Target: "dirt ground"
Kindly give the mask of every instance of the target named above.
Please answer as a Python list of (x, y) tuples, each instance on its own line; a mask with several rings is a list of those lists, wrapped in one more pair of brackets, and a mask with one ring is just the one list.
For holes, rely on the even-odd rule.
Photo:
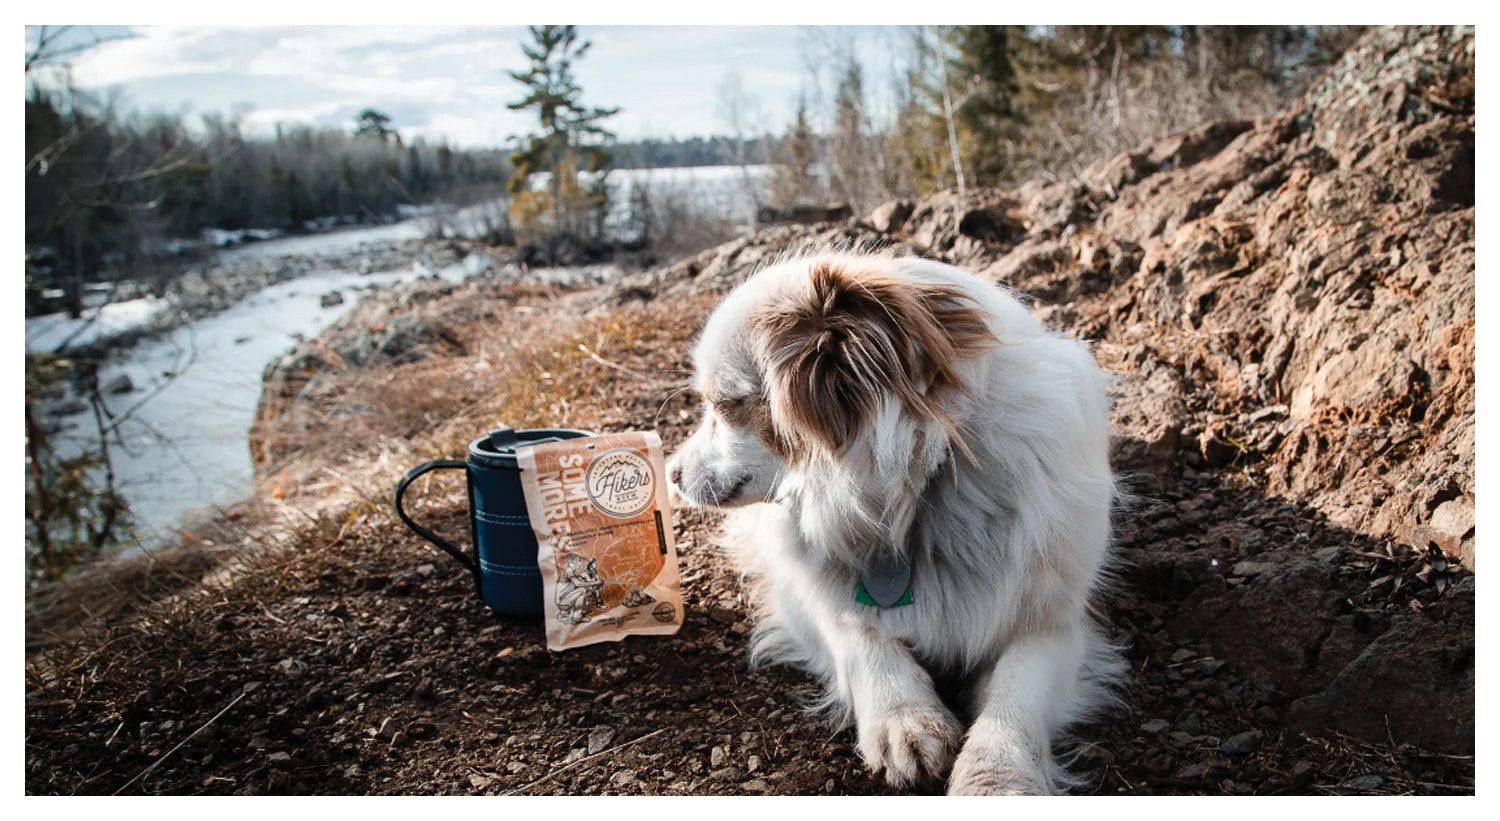
[[(815, 684), (799, 671), (781, 667), (751, 670), (747, 658), (748, 616), (739, 581), (714, 544), (715, 517), (685, 510), (675, 516), (687, 620), (678, 634), (549, 653), (541, 624), (497, 616), (484, 608), (462, 568), (403, 527), (387, 500), (400, 472), (430, 457), (459, 455), (462, 444), (504, 418), (524, 427), (552, 419), (597, 430), (656, 429), (670, 452), (690, 431), (696, 399), (684, 392), (688, 334), (710, 305), (705, 301), (634, 308), (582, 319), (553, 294), (472, 286), (400, 302), (446, 318), (454, 331), (417, 361), (356, 369), (321, 363), (295, 391), (307, 408), (280, 416), (281, 448), (262, 429), (265, 483), (257, 499), (189, 540), (193, 562), (161, 554), (152, 573), (85, 576), (28, 597), (25, 785), (27, 794), (879, 795), (893, 792), (861, 766), (850, 731), (835, 731), (805, 714)], [(1373, 744), (1330, 732), (1288, 729), (1289, 696), (1279, 687), (1245, 677), (1188, 623), (1206, 594), (1246, 584), (1261, 563), (1293, 558), (1319, 563), (1346, 607), (1373, 620), (1419, 608), (1432, 618), (1470, 619), (1450, 592), (1473, 578), (1419, 554), (1337, 527), (1310, 510), (1264, 495), (1229, 472), (1208, 468), (1185, 441), (1180, 457), (1191, 468), (1177, 488), (1139, 497), (1117, 520), (1123, 585), (1105, 604), (1132, 666), (1123, 709), (1078, 731), (1069, 752), (1089, 794), (1473, 794), (1474, 759), (1395, 743)], [(413, 513), (442, 533), (467, 531), (460, 481), (434, 480)], [(87, 603), (129, 586), (143, 595), (108, 614), (78, 615)], [(323, 420), (297, 430), (300, 412)], [(293, 458), (293, 439), (312, 448)], [(1249, 525), (1261, 538), (1235, 536)]]

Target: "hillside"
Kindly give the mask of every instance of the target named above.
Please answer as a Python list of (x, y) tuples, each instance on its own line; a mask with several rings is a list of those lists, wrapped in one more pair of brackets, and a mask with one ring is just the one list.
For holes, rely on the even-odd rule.
[[(260, 472), (256, 498), (177, 549), (28, 595), (27, 792), (38, 793), (886, 794), (859, 764), (848, 733), (832, 734), (800, 713), (811, 681), (791, 669), (748, 670), (746, 607), (736, 578), (712, 543), (716, 519), (693, 511), (677, 515), (687, 620), (679, 635), (547, 653), (539, 626), (485, 611), (458, 566), (407, 531), (389, 505), (396, 478), (425, 459), (460, 455), (468, 441), (499, 425), (659, 430), (669, 452), (690, 433), (698, 400), (685, 387), (691, 339), (717, 298), (776, 253), (811, 243), (879, 244), (957, 264), (1027, 295), (1046, 322), (1092, 341), (1101, 363), (1119, 376), (1114, 460), (1134, 495), (1116, 521), (1125, 585), (1105, 606), (1131, 662), (1129, 708), (1082, 730), (1075, 770), (1097, 794), (1473, 793), (1474, 789), (1474, 345), (1474, 31), (1439, 28), (1372, 31), (1294, 109), (1256, 121), (1211, 123), (1096, 164), (1075, 180), (891, 202), (850, 223), (775, 227), (605, 286), (568, 288), (524, 282), (418, 283), (366, 298), (332, 329), (271, 364), (251, 447)], [(466, 528), (462, 484), (438, 480), (423, 486), (416, 516), (457, 537)]]

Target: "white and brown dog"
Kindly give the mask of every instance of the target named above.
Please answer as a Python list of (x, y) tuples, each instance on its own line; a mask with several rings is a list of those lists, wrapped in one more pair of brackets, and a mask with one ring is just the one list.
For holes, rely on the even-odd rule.
[(1069, 786), (1051, 747), (1066, 728), (1110, 703), (1124, 664), (1090, 609), (1107, 568), (1115, 481), (1108, 462), (1108, 380), (1082, 343), (1048, 332), (1008, 292), (947, 264), (864, 253), (819, 253), (784, 261), (757, 272), (728, 296), (709, 318), (693, 356), (705, 409), (702, 423), (667, 470), (679, 496), (697, 507), (742, 508), (725, 522), (728, 545), (748, 577), (758, 614), (754, 659), (797, 664), (824, 680), (826, 706), (842, 724), (856, 726), (858, 749), (869, 766), (897, 787), (945, 777), (953, 794), (1051, 793)]

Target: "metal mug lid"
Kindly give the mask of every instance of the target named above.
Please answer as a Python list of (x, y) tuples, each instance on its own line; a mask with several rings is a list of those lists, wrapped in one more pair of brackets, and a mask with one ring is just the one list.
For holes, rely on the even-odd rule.
[(554, 441), (591, 436), (591, 432), (573, 429), (549, 428), (516, 430), (508, 427), (493, 429), (489, 434), (471, 442), (468, 449), (468, 460), (472, 465), (494, 469), (518, 469), (514, 448)]

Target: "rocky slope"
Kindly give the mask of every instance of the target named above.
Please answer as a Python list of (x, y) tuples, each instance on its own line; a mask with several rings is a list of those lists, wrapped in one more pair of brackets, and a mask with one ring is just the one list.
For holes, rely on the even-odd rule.
[[(1132, 663), (1126, 709), (1080, 731), (1075, 767), (1089, 792), (1150, 794), (1457, 793), (1474, 792), (1474, 32), (1435, 28), (1374, 31), (1296, 109), (1255, 122), (1214, 123), (1097, 164), (1076, 181), (894, 202), (849, 223), (775, 227), (604, 287), (420, 283), (364, 300), (343, 322), (273, 365), (252, 445), (262, 476), (257, 502), (204, 538), (218, 560), (130, 616), (107, 620), (27, 661), (27, 792), (824, 794), (888, 792), (859, 766), (848, 733), (833, 734), (799, 714), (810, 681), (790, 669), (748, 670), (746, 606), (731, 568), (713, 547), (714, 517), (684, 512), (676, 521), (688, 620), (678, 636), (546, 653), (538, 626), (488, 614), (454, 566), (395, 521), (388, 494), (400, 472), (430, 457), (459, 455), (466, 442), (496, 424), (658, 429), (670, 450), (689, 433), (697, 402), (683, 387), (690, 338), (716, 298), (769, 259), (805, 244), (885, 244), (961, 265), (1028, 295), (1048, 322), (1087, 338), (1118, 381), (1115, 458), (1134, 495), (1116, 520), (1125, 583), (1105, 606)], [(462, 484), (425, 487), (417, 514), (446, 532), (465, 528)], [(82, 582), (55, 595), (90, 596)]]
[[(1475, 569), (1475, 416), (1474, 55), (1471, 29), (1388, 29), (1368, 36), (1292, 110), (1258, 121), (1212, 123), (1092, 165), (1078, 180), (888, 203), (854, 224), (814, 232), (777, 228), (620, 285), (618, 299), (662, 298), (676, 293), (721, 292), (790, 243), (885, 244), (959, 265), (1033, 297), (1037, 312), (1052, 324), (1092, 340), (1102, 361), (1121, 377), (1115, 414), (1115, 462), (1144, 502), (1207, 474), (1317, 513), (1329, 524), (1386, 541), (1392, 554), (1368, 557), (1374, 569), (1398, 553), (1428, 563), (1421, 582), (1445, 590), (1450, 568)], [(1468, 615), (1435, 623), (1421, 613), (1421, 599), (1376, 619), (1330, 594), (1327, 575), (1300, 540), (1276, 544), (1250, 520), (1217, 534), (1220, 571), (1192, 593), (1177, 632), (1207, 640), (1230, 663), (1294, 696), (1292, 723), (1384, 737), (1387, 731), (1454, 751), (1473, 750), (1472, 585), (1456, 593)], [(1401, 575), (1371, 570), (1370, 584), (1403, 599)], [(1169, 539), (1136, 558), (1144, 567), (1173, 562)], [(1436, 703), (1444, 719), (1420, 713)], [(1387, 686), (1368, 686), (1378, 669)], [(1409, 704), (1415, 689), (1428, 706)]]

